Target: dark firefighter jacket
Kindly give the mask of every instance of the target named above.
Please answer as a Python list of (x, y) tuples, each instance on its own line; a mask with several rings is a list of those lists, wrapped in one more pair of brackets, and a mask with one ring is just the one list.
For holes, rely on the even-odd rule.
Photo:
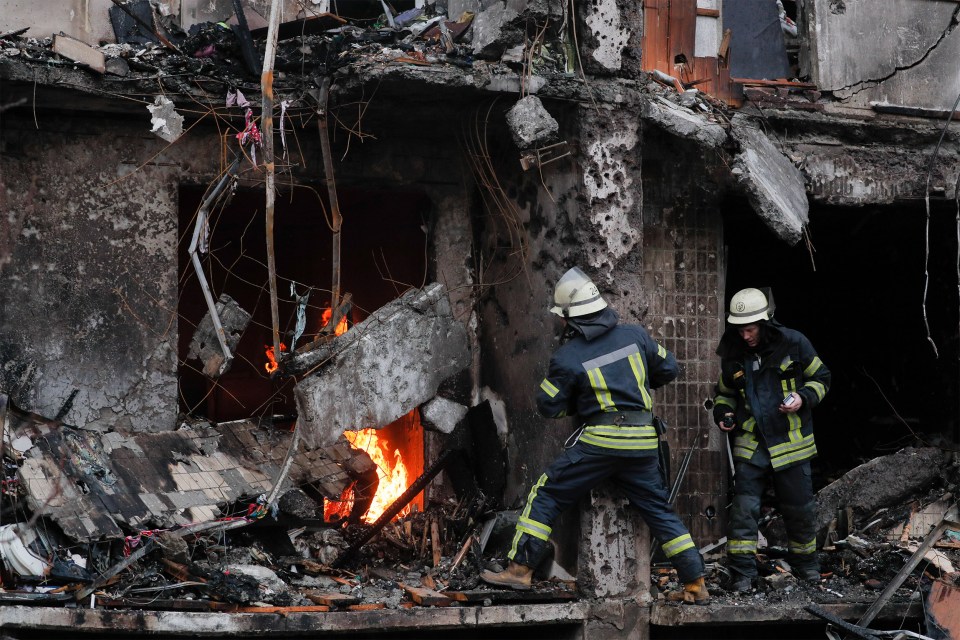
[[(761, 324), (761, 343), (756, 350), (747, 349), (735, 326), (731, 327), (722, 338), (717, 352), (721, 357), (721, 373), (716, 389), (714, 416), (718, 423), (724, 413), (733, 412), (736, 416), (737, 428), (732, 432), (734, 437), (733, 455), (740, 460), (751, 461), (761, 442), (767, 447), (773, 470), (782, 470), (812, 458), (817, 453), (813, 434), (812, 411), (828, 393), (831, 377), (830, 371), (817, 355), (809, 340), (801, 333), (772, 320)], [(780, 414), (777, 408), (791, 391), (799, 394), (804, 402), (797, 413)]]
[(619, 455), (656, 455), (658, 439), (653, 423), (651, 390), (663, 386), (677, 377), (678, 367), (674, 356), (658, 343), (640, 326), (618, 324), (617, 314), (608, 308), (598, 314), (596, 318), (585, 321), (573, 318), (569, 321), (577, 330), (577, 334), (555, 352), (551, 360), (548, 374), (541, 384), (537, 396), (537, 407), (542, 416), (554, 418), (577, 415), (586, 425), (579, 441)]

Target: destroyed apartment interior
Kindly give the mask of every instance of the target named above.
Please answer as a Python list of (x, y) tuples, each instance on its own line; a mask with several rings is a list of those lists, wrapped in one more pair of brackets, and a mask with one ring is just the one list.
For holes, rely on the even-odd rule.
[[(960, 125), (960, 4), (955, 0), (341, 0), (4, 0), (0, 14), (0, 452), (0, 638), (545, 638), (589, 640), (768, 638), (960, 639)], [(670, 597), (686, 585), (641, 516), (612, 482), (600, 483), (556, 519), (528, 589), (495, 586), (480, 575), (510, 571), (528, 501), (583, 420), (544, 418), (536, 401), (566, 326), (552, 311), (562, 276), (577, 266), (625, 324), (638, 325), (675, 359), (680, 375), (651, 394), (655, 413), (668, 426), (657, 442), (668, 501), (704, 561), (709, 600), (690, 605)], [(801, 580), (773, 482), (762, 494), (751, 589), (735, 589), (727, 535), (735, 486), (733, 440), (716, 425), (721, 338), (728, 334), (733, 295), (760, 288), (776, 321), (807, 336), (832, 376), (829, 392), (814, 410), (817, 455), (812, 461), (818, 575)]]

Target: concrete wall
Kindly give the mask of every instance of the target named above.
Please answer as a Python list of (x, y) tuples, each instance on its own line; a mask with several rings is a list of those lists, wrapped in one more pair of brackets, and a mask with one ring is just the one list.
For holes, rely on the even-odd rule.
[[(53, 418), (74, 390), (78, 391), (65, 421), (86, 428), (156, 431), (175, 429), (178, 409), (177, 381), (178, 191), (181, 184), (206, 185), (221, 172), (221, 140), (216, 129), (202, 122), (171, 146), (151, 134), (148, 110), (133, 115), (90, 111), (62, 112), (48, 108), (72, 99), (64, 94), (39, 93), (35, 125), (31, 108), (5, 112), (0, 133), (0, 211), (0, 351), (3, 355), (0, 386), (21, 407)], [(459, 162), (452, 119), (447, 126), (399, 127), (394, 113), (369, 111), (363, 130), (380, 135), (346, 153), (347, 136), (335, 136), (335, 149), (338, 184), (386, 188), (419, 185), (435, 207), (423, 224), (441, 239), (432, 243), (431, 263), (422, 281), (440, 280), (449, 288), (455, 315), (466, 324), (474, 326), (470, 207)], [(306, 162), (296, 178), (313, 184), (322, 178), (322, 166), (315, 124), (296, 132)], [(424, 113), (425, 122), (437, 123), (436, 113)], [(72, 104), (81, 106), (74, 93)]]
[(136, 167), (162, 148), (163, 142), (148, 133), (145, 121), (112, 120), (109, 135), (97, 119), (40, 112), (37, 127), (23, 115), (4, 116), (0, 165), (2, 215), (9, 221), (4, 241), (10, 252), (0, 278), (0, 348), (3, 354), (2, 387), (22, 407), (53, 418), (74, 390), (79, 391), (66, 418), (72, 424), (94, 427), (126, 427), (141, 431), (172, 429), (176, 418), (176, 322), (172, 315), (176, 305), (177, 167), (169, 162), (151, 162), (135, 172)]
[[(522, 504), (529, 488), (559, 452), (562, 442), (577, 425), (574, 420), (546, 420), (537, 416), (533, 401), (537, 385), (546, 372), (550, 354), (556, 348), (559, 328), (547, 311), (553, 284), (570, 265), (583, 266), (624, 321), (640, 323), (677, 356), (684, 370), (680, 380), (655, 393), (656, 411), (670, 423), (675, 469), (689, 446), (696, 449), (678, 509), (701, 545), (717, 537), (718, 523), (701, 515), (709, 504), (722, 513), (723, 500), (721, 443), (702, 404), (711, 395), (717, 366), (714, 352), (721, 328), (719, 302), (723, 296), (722, 223), (718, 206), (719, 188), (709, 186), (710, 165), (698, 147), (657, 132), (645, 133), (638, 117), (637, 96), (624, 91), (621, 103), (600, 102), (599, 112), (589, 105), (572, 111), (547, 103), (561, 125), (560, 137), (577, 141), (577, 164), (545, 167), (542, 178), (526, 175), (508, 162), (499, 166), (501, 183), (514, 185), (510, 192), (526, 231), (526, 270), (509, 272), (520, 259), (519, 253), (502, 252), (497, 272), (513, 275), (481, 297), (482, 381), (501, 394), (510, 410), (510, 504)], [(636, 595), (645, 589), (650, 554), (647, 529), (638, 516), (611, 487), (601, 487), (585, 500), (579, 513), (567, 514), (554, 527), (554, 540), (560, 544), (561, 561), (577, 569), (580, 590), (599, 597)], [(570, 542), (580, 545), (575, 558), (570, 559)], [(579, 542), (568, 530), (580, 531)]]
[[(108, 11), (114, 4), (109, 0), (63, 0), (40, 2), (25, 0), (4, 0), (0, 14), (0, 33), (30, 26), (27, 37), (44, 38), (62, 32), (95, 46), (102, 42), (116, 42)], [(172, 15), (185, 31), (198, 22), (226, 20), (234, 13), (232, 0), (162, 0), (159, 4), (161, 15)], [(282, 20), (294, 19), (300, 10), (297, 0), (285, 0), (282, 4)], [(268, 0), (243, 0), (247, 4), (267, 16), (270, 4)]]
[(960, 80), (955, 72), (955, 62), (960, 54), (960, 36), (955, 19), (960, 10), (955, 3), (925, 0), (886, 0), (882, 2), (862, 0), (811, 0), (806, 15), (808, 50), (802, 64), (816, 84), (852, 106), (869, 108), (871, 102), (944, 110), (949, 109), (960, 90)]

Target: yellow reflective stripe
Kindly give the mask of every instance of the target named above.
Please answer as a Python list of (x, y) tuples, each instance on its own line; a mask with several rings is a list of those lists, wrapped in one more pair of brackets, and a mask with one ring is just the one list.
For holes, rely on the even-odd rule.
[(669, 558), (678, 554), (695, 546), (691, 536), (687, 533), (662, 544), (662, 548), (666, 557)]
[(787, 442), (768, 447), (771, 456), (774, 456), (784, 454), (812, 445), (814, 442), (814, 437), (812, 433), (796, 441)]
[(736, 404), (735, 400), (728, 397), (724, 395), (717, 395), (714, 400), (714, 405), (721, 405), (728, 406), (732, 408), (736, 408)]
[(663, 359), (666, 359), (667, 355), (667, 351), (663, 346), (658, 343), (657, 346), (658, 347), (657, 352), (658, 356)]
[(628, 356), (628, 360), (635, 375), (640, 393), (643, 399), (646, 409), (652, 409), (652, 401), (646, 387), (645, 376), (645, 370), (642, 359), (638, 352)]
[(552, 528), (528, 518), (520, 517), (518, 520), (517, 528), (535, 537), (545, 541), (549, 538)]
[(801, 449), (796, 452), (776, 457), (771, 457), (771, 465), (774, 469), (778, 469), (794, 462), (801, 461), (814, 457), (817, 453), (815, 445), (809, 445), (811, 446)]
[(819, 357), (815, 356), (811, 362), (806, 368), (803, 373), (804, 377), (809, 377), (816, 373), (819, 370), (823, 363)]
[(744, 430), (749, 433), (753, 432), (756, 425), (756, 419), (753, 417), (748, 417), (744, 422), (742, 426)]
[(607, 387), (602, 374), (599, 368), (595, 368), (587, 371), (588, 377), (601, 409), (606, 410), (610, 409), (615, 410), (616, 408), (612, 400), (612, 397)]
[(735, 457), (742, 458), (746, 460), (751, 460), (755, 451), (743, 448), (738, 448), (734, 447), (732, 452)]
[(549, 397), (553, 398), (559, 393), (559, 389), (554, 385), (546, 378), (541, 383), (540, 387)]
[(811, 554), (816, 552), (816, 539), (814, 539), (809, 542), (805, 543), (796, 542), (791, 540), (788, 543), (788, 547), (789, 551), (795, 554)]
[(728, 553), (737, 554), (754, 554), (757, 549), (757, 540), (728, 540), (727, 545), (727, 549)]
[(751, 450), (752, 451), (756, 449), (758, 445), (758, 441), (749, 435), (744, 435), (742, 436), (737, 436), (734, 440), (734, 446), (736, 446)]
[(648, 437), (657, 437), (656, 429), (652, 426), (627, 426), (605, 425), (591, 425), (585, 428), (585, 433), (603, 436), (607, 436), (627, 438)]
[(792, 359), (788, 356), (782, 360), (780, 367), (780, 370), (783, 371), (787, 369), (793, 363)]
[(585, 433), (580, 437), (581, 442), (604, 448), (623, 450), (653, 450), (657, 448), (658, 444), (658, 438), (611, 438)]
[(519, 524), (519, 519), (524, 519), (532, 522), (529, 518), (529, 514), (534, 500), (538, 492), (539, 488), (543, 486), (548, 480), (547, 474), (542, 474), (538, 480), (530, 490), (525, 507), (518, 520), (518, 525), (515, 532), (510, 551), (508, 553), (508, 558), (512, 560), (516, 554), (518, 545), (523, 533), (527, 533), (534, 534), (521, 528)]
[(814, 381), (809, 381), (804, 384), (804, 388), (808, 388), (812, 389), (817, 396), (819, 400), (822, 400), (825, 395), (826, 391), (826, 387), (822, 383)]

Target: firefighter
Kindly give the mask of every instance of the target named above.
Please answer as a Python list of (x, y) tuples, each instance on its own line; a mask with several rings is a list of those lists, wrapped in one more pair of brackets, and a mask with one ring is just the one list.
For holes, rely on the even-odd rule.
[(731, 301), (727, 328), (716, 352), (721, 358), (721, 371), (714, 400), (714, 419), (721, 430), (731, 433), (734, 464), (734, 495), (729, 515), (727, 549), (728, 564), (732, 572), (731, 590), (739, 592), (749, 591), (754, 586), (757, 575), (756, 556), (761, 498), (768, 474), (772, 475), (778, 503), (788, 534), (788, 561), (797, 577), (808, 582), (819, 582), (820, 578), (816, 549), (816, 509), (812, 487), (811, 460), (816, 454), (811, 412), (823, 399), (829, 388), (831, 375), (805, 335), (782, 325), (773, 318), (773, 305), (764, 292), (753, 287), (736, 292)]
[(651, 391), (677, 378), (679, 368), (673, 355), (651, 338), (641, 326), (618, 324), (618, 316), (607, 304), (592, 281), (578, 268), (571, 268), (557, 283), (551, 312), (563, 318), (564, 328), (559, 349), (554, 354), (536, 397), (539, 412), (550, 419), (576, 415), (583, 425), (568, 439), (562, 453), (532, 487), (518, 521), (506, 570), (499, 572), (484, 571), (480, 577), (489, 584), (529, 590), (534, 569), (549, 551), (551, 526), (560, 513), (604, 480), (611, 479), (638, 510), (676, 569), (684, 589), (667, 594), (670, 600), (706, 604), (710, 597), (704, 582), (704, 563), (690, 535), (668, 503), (668, 494), (658, 463), (658, 435), (653, 424), (653, 406)]

